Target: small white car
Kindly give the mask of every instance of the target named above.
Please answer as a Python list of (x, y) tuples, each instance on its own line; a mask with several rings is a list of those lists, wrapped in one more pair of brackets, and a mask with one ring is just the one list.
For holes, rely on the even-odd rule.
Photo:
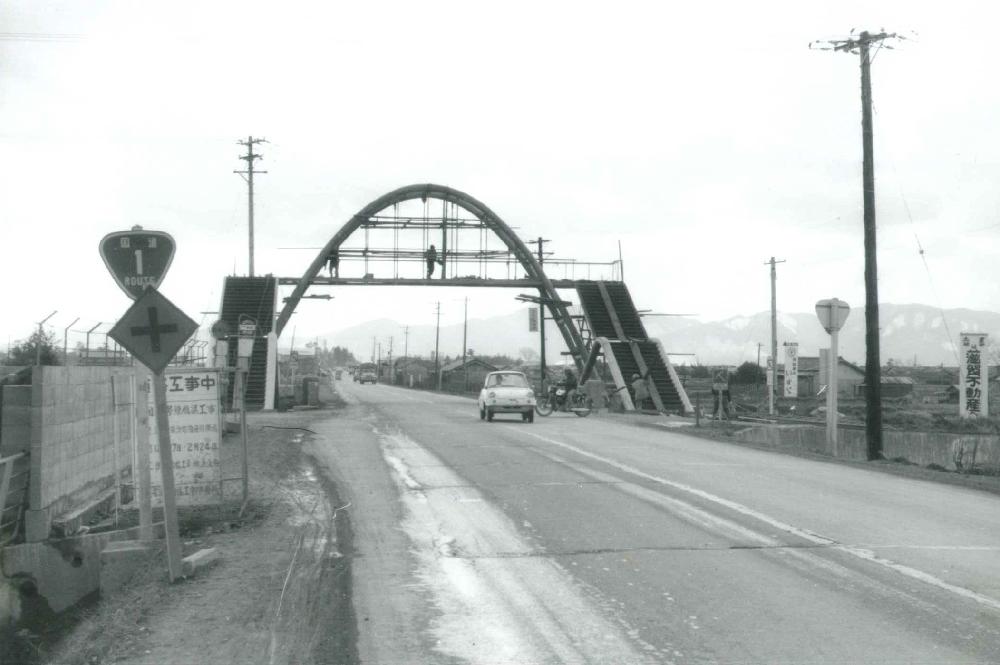
[(534, 410), (536, 402), (534, 393), (524, 373), (513, 371), (500, 371), (488, 374), (485, 379), (484, 386), (479, 395), (478, 402), (480, 418), (491, 422), (495, 414), (502, 413), (517, 413), (521, 415), (523, 421), (531, 423), (534, 419)]

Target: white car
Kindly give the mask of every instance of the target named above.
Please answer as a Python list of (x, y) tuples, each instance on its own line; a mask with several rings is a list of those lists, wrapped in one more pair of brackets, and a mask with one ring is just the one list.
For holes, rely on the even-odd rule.
[(478, 402), (480, 418), (491, 422), (495, 414), (502, 413), (519, 413), (524, 421), (529, 423), (534, 421), (535, 395), (527, 379), (523, 373), (514, 371), (500, 371), (488, 374), (485, 379), (484, 386), (479, 395)]

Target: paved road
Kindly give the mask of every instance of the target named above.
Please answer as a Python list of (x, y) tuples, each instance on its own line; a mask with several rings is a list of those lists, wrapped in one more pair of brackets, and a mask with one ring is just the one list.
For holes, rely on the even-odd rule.
[(370, 663), (845, 663), (1000, 663), (1000, 496), (735, 446), (634, 425), (615, 417), (556, 415), (526, 425), (518, 420), (482, 422), (470, 400), (382, 386), (339, 383), (351, 407), (321, 424), (312, 452), (341, 488), (354, 533), (353, 587), (360, 657)]

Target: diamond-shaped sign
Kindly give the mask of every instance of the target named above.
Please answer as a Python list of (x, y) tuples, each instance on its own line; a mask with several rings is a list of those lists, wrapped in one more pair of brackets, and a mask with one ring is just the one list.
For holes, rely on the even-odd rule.
[(157, 374), (161, 373), (177, 352), (197, 329), (198, 325), (165, 297), (152, 287), (148, 287), (125, 313), (108, 334), (140, 362)]
[(99, 247), (102, 258), (116, 282), (131, 299), (139, 298), (147, 286), (158, 288), (171, 264), (175, 249), (174, 239), (163, 231), (145, 230), (136, 225), (132, 230), (110, 233), (101, 240)]

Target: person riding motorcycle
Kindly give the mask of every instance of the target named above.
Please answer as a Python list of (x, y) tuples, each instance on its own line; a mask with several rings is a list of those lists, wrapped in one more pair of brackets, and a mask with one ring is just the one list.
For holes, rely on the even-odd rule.
[(557, 383), (557, 387), (562, 390), (556, 391), (557, 406), (561, 408), (565, 404), (566, 400), (573, 390), (577, 388), (578, 384), (576, 376), (570, 368), (565, 368), (563, 378)]

